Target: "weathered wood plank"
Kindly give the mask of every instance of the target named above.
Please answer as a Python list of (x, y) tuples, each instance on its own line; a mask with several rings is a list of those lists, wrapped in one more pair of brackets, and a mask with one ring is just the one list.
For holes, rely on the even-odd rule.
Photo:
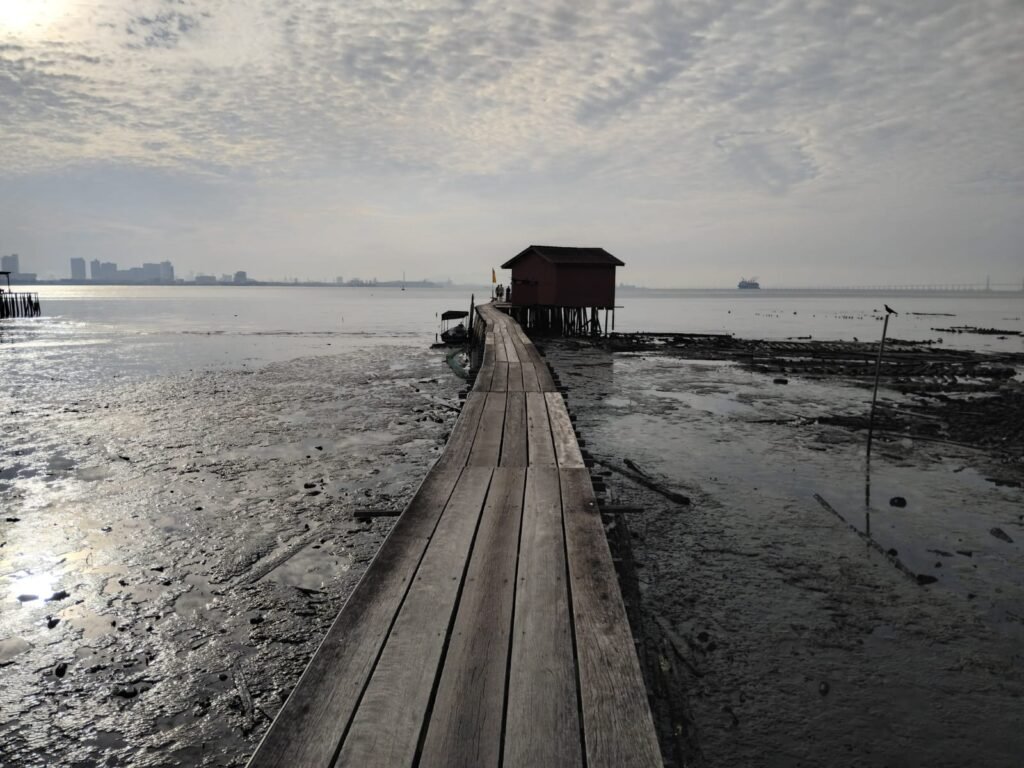
[(482, 365), (492, 365), (496, 360), (495, 346), (493, 337), (485, 333), (484, 338), (484, 352), (482, 360)]
[(647, 699), (645, 686), (596, 500), (587, 471), (583, 469), (561, 469), (560, 479), (580, 682), (584, 732), (588, 768), (649, 768), (663, 765)]
[(524, 364), (532, 362), (528, 350), (531, 345), (522, 338), (518, 325), (510, 324), (508, 331), (508, 335), (515, 347), (517, 356), (520, 362)]
[(540, 391), (540, 386), (535, 364), (525, 362), (522, 366), (523, 390), (527, 392), (536, 392)]
[(525, 393), (517, 392), (510, 392), (507, 396), (504, 429), (502, 443), (500, 465), (504, 467), (526, 467), (528, 463), (528, 450), (526, 400)]
[(508, 368), (507, 392), (524, 392), (523, 364), (510, 362)]
[(486, 393), (490, 390), (494, 369), (494, 362), (482, 365), (477, 372), (477, 377), (473, 387), (473, 391), (482, 392)]
[(494, 371), (490, 386), (490, 391), (495, 392), (503, 392), (507, 391), (507, 384), (509, 363), (505, 362), (497, 362), (494, 367)]
[(528, 460), (530, 466), (556, 466), (556, 460), (544, 393), (531, 393), (525, 393), (527, 412), (527, 426)]
[(463, 408), (449, 437), (443, 453), (438, 462), (438, 466), (449, 465), (464, 466), (469, 456), (483, 411), (487, 395), (483, 392), (472, 391), (467, 396)]
[(505, 697), (509, 642), (512, 623), (518, 545), (526, 472), (525, 468), (500, 468), (495, 470), (465, 581), (419, 764), (420, 768), (473, 768), (499, 765)]
[(576, 679), (570, 622), (558, 473), (556, 469), (531, 467), (527, 472), (513, 627), (508, 696), (504, 764), (510, 768), (545, 766), (571, 767), (583, 765), (577, 712)]
[(536, 365), (535, 369), (537, 373), (541, 392), (552, 392), (557, 391), (557, 388), (546, 364), (541, 365)]
[(488, 337), (493, 339), (495, 358), (496, 363), (507, 363), (508, 359), (505, 347), (502, 339), (496, 330), (492, 330), (493, 326), (489, 326)]
[(380, 766), (412, 765), (434, 686), (472, 544), (491, 478), (492, 469), (466, 467), (446, 506), (368, 684), (335, 765), (368, 768)]
[(556, 392), (549, 392), (544, 394), (547, 405), (557, 463), (561, 468), (584, 468), (583, 459), (565, 403), (561, 395)]
[(521, 328), (517, 327), (517, 331), (520, 337), (527, 346), (528, 359), (535, 364), (544, 365), (545, 361), (544, 357), (540, 353), (540, 352)]
[(436, 467), (426, 478), (407, 510), (398, 520), (332, 626), (249, 763), (249, 768), (290, 768), (297, 765), (327, 768), (331, 763), (423, 554), (462, 471), (461, 466)]
[(506, 328), (502, 327), (501, 339), (504, 345), (507, 359), (510, 362), (521, 362), (518, 353)]
[(506, 402), (506, 394), (492, 392), (487, 394), (483, 411), (467, 463), (468, 466), (494, 467), (498, 465), (502, 446), (503, 427), (505, 418)]

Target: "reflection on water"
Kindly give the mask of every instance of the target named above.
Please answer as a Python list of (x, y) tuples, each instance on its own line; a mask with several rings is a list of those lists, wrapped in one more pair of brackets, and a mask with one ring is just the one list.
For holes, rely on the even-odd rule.
[(50, 598), (54, 591), (53, 584), (53, 578), (50, 574), (43, 572), (30, 573), (17, 573), (9, 578), (7, 591), (10, 601), (21, 603), (27, 603)]

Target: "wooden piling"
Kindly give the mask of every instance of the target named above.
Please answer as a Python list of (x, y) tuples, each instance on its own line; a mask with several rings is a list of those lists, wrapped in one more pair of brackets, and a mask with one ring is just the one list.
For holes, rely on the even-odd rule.
[(41, 315), (41, 308), (37, 293), (18, 292), (0, 289), (0, 319), (6, 319), (30, 317), (37, 317)]

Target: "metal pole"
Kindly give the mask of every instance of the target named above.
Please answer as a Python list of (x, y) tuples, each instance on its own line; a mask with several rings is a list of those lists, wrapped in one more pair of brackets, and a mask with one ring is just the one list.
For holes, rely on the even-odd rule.
[(883, 328), (883, 332), (879, 348), (876, 364), (876, 369), (871, 407), (870, 411), (867, 442), (867, 460), (870, 461), (876, 405), (880, 375), (880, 368), (885, 345), (888, 321), (891, 314), (887, 311), (884, 321)]

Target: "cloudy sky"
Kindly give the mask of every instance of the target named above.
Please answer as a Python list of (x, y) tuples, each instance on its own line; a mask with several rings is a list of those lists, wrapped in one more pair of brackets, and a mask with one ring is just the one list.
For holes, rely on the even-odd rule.
[(245, 269), (257, 277), (422, 277), (486, 281), (490, 268), (530, 243), (602, 245), (626, 261), (625, 281), (649, 285), (716, 286), (756, 274), (766, 286), (794, 285), (1021, 281), (1024, 276), (1024, 0), (760, 1), (370, 0), (0, 0), (0, 253), (20, 252), (23, 268), (66, 277), (69, 256), (110, 259), (125, 265), (170, 258), (180, 273)]

